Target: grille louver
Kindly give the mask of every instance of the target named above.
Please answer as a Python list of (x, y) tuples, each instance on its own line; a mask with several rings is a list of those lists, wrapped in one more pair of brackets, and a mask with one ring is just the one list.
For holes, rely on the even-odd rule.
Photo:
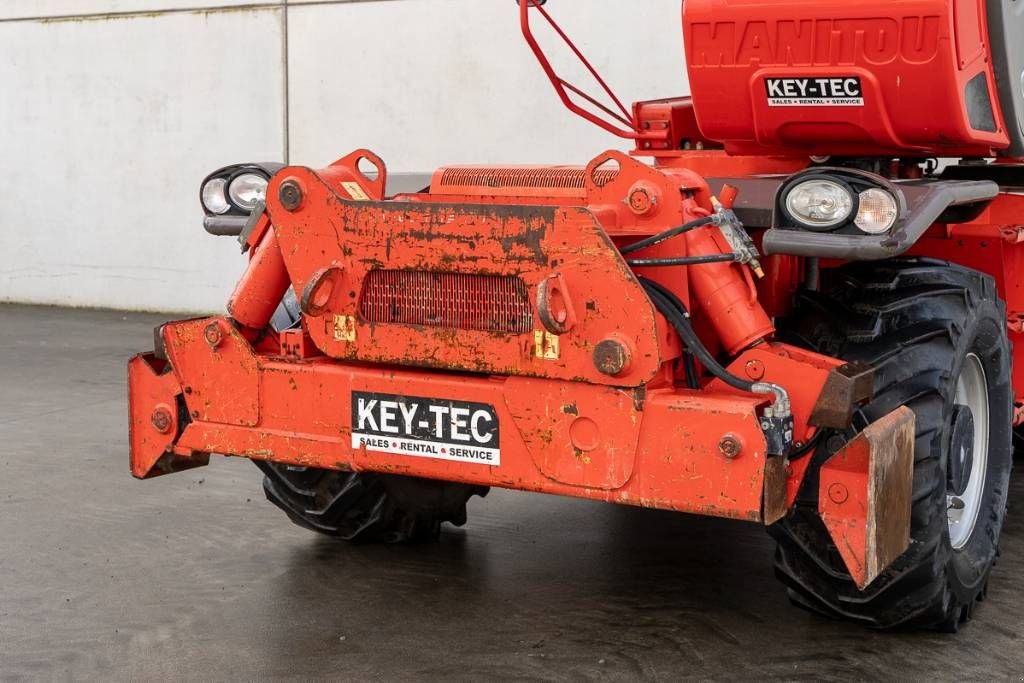
[[(541, 196), (582, 198), (586, 195), (587, 179), (587, 169), (576, 167), (448, 167), (435, 174), (430, 192), (437, 195), (474, 195), (515, 196), (530, 194)], [(618, 168), (600, 168), (595, 171), (593, 180), (596, 185), (603, 186), (617, 176)]]
[(360, 303), (360, 314), (367, 322), (415, 325), (510, 334), (523, 334), (533, 329), (533, 315), (527, 287), (520, 277), (436, 272), (429, 271), (373, 270), (365, 277)]

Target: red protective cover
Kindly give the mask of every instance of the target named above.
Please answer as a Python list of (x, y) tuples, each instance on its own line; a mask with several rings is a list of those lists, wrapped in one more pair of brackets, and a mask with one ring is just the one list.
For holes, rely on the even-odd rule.
[(985, 156), (1008, 145), (988, 56), (984, 0), (841, 1), (833, 0), (687, 0), (684, 6), (684, 31), (690, 84), (698, 123), (704, 135), (725, 144), (728, 151), (739, 154), (794, 153), (845, 155)]

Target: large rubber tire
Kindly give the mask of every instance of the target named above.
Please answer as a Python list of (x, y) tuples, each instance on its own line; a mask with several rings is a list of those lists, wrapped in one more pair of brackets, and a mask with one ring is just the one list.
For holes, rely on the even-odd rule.
[[(461, 527), (466, 521), (466, 503), (472, 495), (486, 496), (489, 489), (485, 487), (393, 475), (351, 472), (290, 466), (258, 460), (254, 462), (265, 474), (263, 485), (266, 498), (283, 510), (295, 524), (317, 532), (351, 541), (397, 543), (433, 540), (438, 537), (442, 523), (448, 522)], [(299, 305), (293, 290), (289, 288), (273, 317), (270, 325), (277, 331), (296, 327), (300, 319)]]
[[(954, 631), (971, 617), (975, 605), (985, 597), (990, 571), (998, 556), (998, 542), (1004, 518), (1012, 457), (1011, 435), (1012, 403), (1010, 346), (1007, 339), (1005, 308), (990, 277), (943, 261), (909, 259), (871, 264), (857, 264), (834, 271), (819, 293), (803, 294), (792, 319), (780, 322), (781, 336), (788, 341), (843, 359), (864, 361), (876, 367), (875, 397), (855, 415), (854, 429), (825, 434), (815, 451), (794, 509), (770, 529), (777, 542), (776, 573), (785, 583), (795, 604), (826, 615), (851, 619), (876, 628), (920, 628)], [(817, 513), (818, 467), (860, 428), (901, 405), (910, 406), (917, 416), (910, 548), (862, 592), (854, 584)], [(970, 535), (958, 550), (951, 545), (947, 513), (947, 468), (955, 390), (968, 354), (974, 354), (984, 368), (990, 417), (987, 464), (977, 520)]]
[(264, 473), (264, 490), (267, 498), (285, 512), (295, 524), (317, 532), (351, 541), (396, 543), (435, 540), (444, 521), (461, 527), (466, 521), (466, 503), (472, 495), (485, 496), (488, 491), (486, 487), (400, 476), (296, 467), (256, 460), (254, 462)]

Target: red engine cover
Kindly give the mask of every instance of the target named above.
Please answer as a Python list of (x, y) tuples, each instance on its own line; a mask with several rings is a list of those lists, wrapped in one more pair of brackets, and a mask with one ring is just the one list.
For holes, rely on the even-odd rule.
[(684, 6), (684, 28), (689, 77), (698, 123), (704, 136), (724, 143), (729, 151), (742, 154), (793, 153), (844, 155), (986, 156), (1008, 145), (988, 55), (984, 0), (841, 1), (837, 0), (687, 0)]

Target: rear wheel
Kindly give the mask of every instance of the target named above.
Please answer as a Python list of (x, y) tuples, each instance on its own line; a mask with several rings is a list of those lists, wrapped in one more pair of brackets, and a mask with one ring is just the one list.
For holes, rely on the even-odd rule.
[(348, 472), (291, 466), (263, 461), (253, 460), (264, 473), (264, 490), (268, 499), (283, 510), (294, 523), (310, 530), (352, 541), (386, 542), (393, 543), (432, 540), (437, 538), (442, 523), (448, 522), (461, 527), (466, 521), (466, 503), (472, 495), (485, 496), (489, 490), (485, 487), (394, 475)]
[[(485, 487), (393, 475), (351, 472), (291, 466), (264, 461), (253, 460), (264, 473), (264, 491), (267, 498), (284, 511), (295, 524), (314, 531), (352, 541), (401, 543), (436, 539), (442, 523), (448, 522), (461, 527), (466, 521), (466, 503), (472, 495), (485, 496), (489, 489)], [(279, 331), (297, 327), (301, 315), (294, 291), (289, 287), (271, 322), (272, 329)]]
[[(877, 628), (909, 627), (953, 630), (970, 618), (976, 603), (984, 598), (991, 569), (998, 554), (998, 541), (1005, 512), (1012, 453), (1012, 396), (1005, 310), (989, 277), (945, 262), (918, 259), (872, 264), (858, 264), (835, 271), (831, 283), (820, 292), (803, 295), (795, 318), (780, 326), (792, 342), (842, 359), (864, 361), (876, 367), (875, 396), (858, 412), (852, 429), (825, 433), (814, 453), (795, 507), (770, 530), (777, 539), (776, 570), (796, 604), (827, 615), (850, 618)], [(862, 592), (855, 586), (817, 513), (818, 467), (860, 429), (901, 405), (908, 405), (917, 415), (910, 548)]]

